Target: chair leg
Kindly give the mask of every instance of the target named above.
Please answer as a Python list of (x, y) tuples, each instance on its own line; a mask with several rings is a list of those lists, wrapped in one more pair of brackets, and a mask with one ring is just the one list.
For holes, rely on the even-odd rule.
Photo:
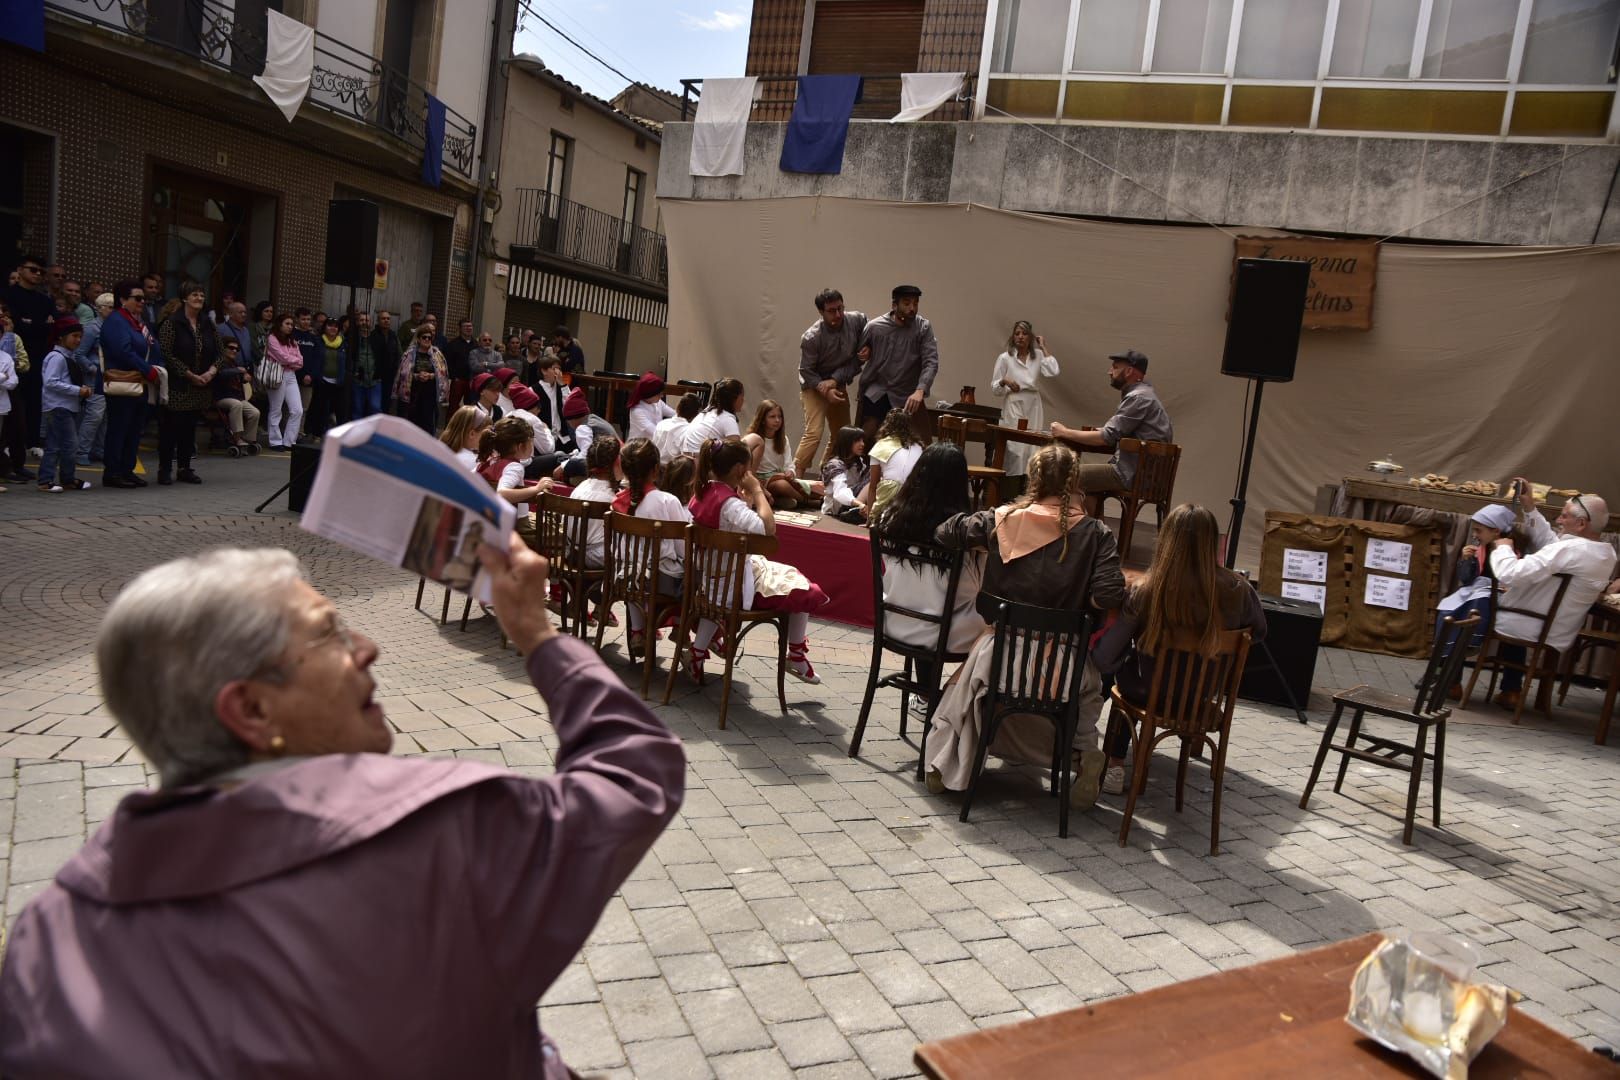
[[(1353, 749), (1356, 741), (1359, 736), (1361, 723), (1365, 712), (1358, 707), (1352, 714), (1351, 722), (1343, 749)], [(1336, 794), (1342, 792), (1342, 785), (1347, 774), (1348, 764), (1351, 759), (1349, 755), (1345, 753), (1341, 758), (1333, 790)]]
[[(778, 662), (776, 666), (779, 706), (782, 713), (786, 714), (788, 710), (785, 694), (785, 684), (788, 650), (788, 641), (787, 616), (783, 615), (776, 620), (778, 631)], [(734, 656), (738, 650), (733, 649)]]
[(1078, 721), (1078, 712), (1073, 710), (1073, 720), (1058, 721), (1054, 717), (1057, 791), (1059, 806), (1059, 838), (1067, 838), (1070, 806), (1070, 793), (1073, 780), (1072, 768), (1073, 762), (1072, 748)]
[(439, 623), (441, 627), (446, 624), (448, 620), (448, 614), (451, 595), (450, 587), (444, 586)]
[(1442, 796), (1445, 741), (1447, 721), (1443, 718), (1436, 723), (1435, 745), (1433, 756), (1432, 782), (1433, 786), (1433, 825), (1438, 828), (1441, 824), (1441, 800)]
[(1177, 769), (1175, 799), (1175, 810), (1178, 814), (1183, 810), (1184, 796), (1184, 787), (1188, 761), (1192, 751), (1192, 740), (1182, 736)]
[[(606, 626), (606, 618), (598, 619), (594, 643), (594, 650), (600, 655), (602, 649)], [(628, 643), (629, 628), (628, 606), (625, 620), (626, 630), (626, 639)], [(625, 650), (628, 654), (628, 644)], [(604, 594), (604, 607), (606, 598)]]
[(722, 676), (722, 693), (719, 712), (719, 730), (725, 730), (727, 720), (729, 701), (731, 694), (734, 664), (739, 651), (734, 636), (728, 640), (731, 645), (728, 655), (724, 658), (725, 664)]
[(994, 716), (993, 708), (994, 700), (993, 694), (981, 707), (979, 736), (975, 753), (975, 760), (959, 816), (959, 821), (966, 822), (976, 790), (984, 769), (988, 748), (994, 736), (993, 725), (990, 718)]
[(652, 605), (644, 622), (643, 633), (643, 647), (644, 651), (643, 670), (640, 692), (642, 699), (646, 701), (651, 680), (656, 670), (656, 649), (658, 638), (658, 631), (657, 627), (663, 613), (656, 606)]
[(1137, 507), (1127, 498), (1120, 501), (1119, 556), (1121, 563), (1127, 562), (1129, 558)]
[(1595, 744), (1606, 745), (1618, 688), (1620, 688), (1620, 649), (1617, 649), (1611, 661), (1613, 665), (1609, 679), (1595, 734)]
[(415, 598), (414, 609), (420, 611), (425, 588), (426, 580), (425, 576), (419, 576), (418, 585)]
[[(901, 708), (899, 726), (899, 732), (903, 739), (907, 733), (907, 729), (910, 692), (902, 686), (901, 693)], [(908, 655), (905, 659), (902, 675), (904, 681), (908, 683), (912, 681), (912, 674), (913, 664), (912, 660)]]
[(1474, 659), (1471, 674), (1463, 693), (1460, 704), (1460, 708), (1467, 709), (1480, 673), (1487, 665), (1488, 661), (1487, 652), (1490, 642), (1487, 640), (1481, 647), (1479, 652)]
[(673, 647), (670, 670), (666, 683), (662, 704), (666, 705), (670, 703), (674, 684), (680, 669), (682, 652), (687, 649), (692, 620), (684, 611), (672, 639)]
[(1539, 670), (1542, 659), (1542, 649), (1538, 646), (1533, 646), (1530, 652), (1525, 665), (1526, 669), (1511, 723), (1517, 726), (1521, 721), (1522, 715), (1526, 698), (1533, 690), (1535, 686), (1535, 674)]
[(847, 756), (853, 758), (857, 756), (864, 734), (875, 695), (879, 674), (882, 652), (880, 640), (874, 635), (871, 661), (869, 667), (869, 674), (857, 725), (852, 735)]
[(1222, 730), (1219, 734), (1219, 741), (1215, 748), (1211, 772), (1212, 790), (1211, 843), (1210, 852), (1211, 856), (1219, 855), (1218, 844), (1221, 808), (1224, 784), (1224, 770), (1228, 731)]
[(459, 624), (459, 631), (465, 632), (472, 602), (470, 594), (464, 599), (464, 605)]
[(1342, 703), (1336, 703), (1335, 709), (1324, 730), (1322, 738), (1310, 775), (1299, 804), (1301, 809), (1307, 809), (1310, 796), (1318, 780), (1327, 755), (1332, 746), (1332, 739), (1342, 715), (1344, 707)]
[(1425, 748), (1428, 732), (1427, 725), (1419, 724), (1413, 750), (1413, 758), (1405, 816), (1402, 843), (1411, 846), (1414, 827), (1416, 807), (1424, 771)]
[(1144, 717), (1139, 730), (1131, 782), (1122, 821), (1119, 839), (1119, 846), (1126, 846), (1137, 800), (1145, 788), (1153, 740), (1152, 724)]

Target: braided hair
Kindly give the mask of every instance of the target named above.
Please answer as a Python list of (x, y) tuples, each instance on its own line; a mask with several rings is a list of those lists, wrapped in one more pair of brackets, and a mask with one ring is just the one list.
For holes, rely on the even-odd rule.
[(1079, 462), (1078, 455), (1062, 443), (1054, 442), (1036, 451), (1027, 464), (1028, 482), (1027, 492), (1015, 505), (1021, 509), (1054, 497), (1059, 498), (1059, 523), (1062, 538), (1058, 562), (1062, 562), (1066, 555), (1070, 516), (1073, 511), (1072, 498), (1077, 489)]
[(636, 438), (625, 443), (619, 455), (620, 466), (627, 481), (629, 494), (629, 513), (634, 516), (649, 484), (657, 479), (659, 468), (659, 454), (652, 442), (644, 438)]

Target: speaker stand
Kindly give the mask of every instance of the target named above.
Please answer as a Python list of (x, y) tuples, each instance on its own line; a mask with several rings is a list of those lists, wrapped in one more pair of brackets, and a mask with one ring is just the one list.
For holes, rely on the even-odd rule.
[(1246, 497), (1265, 380), (1251, 379), (1253, 394), (1242, 452), (1239, 476), (1235, 495), (1230, 501), (1232, 512), (1227, 538), (1225, 566), (1229, 570), (1234, 568), (1246, 504)]
[(262, 502), (255, 507), (254, 513), (263, 513), (268, 506), (305, 476), (319, 467), (319, 456), (317, 455), (311, 463), (297, 473), (290, 476), (289, 480), (282, 485)]
[(1266, 640), (1262, 639), (1257, 644), (1263, 654), (1267, 668), (1276, 675), (1278, 684), (1300, 724), (1308, 724), (1307, 716), (1294, 696), (1283, 671), (1277, 662)]

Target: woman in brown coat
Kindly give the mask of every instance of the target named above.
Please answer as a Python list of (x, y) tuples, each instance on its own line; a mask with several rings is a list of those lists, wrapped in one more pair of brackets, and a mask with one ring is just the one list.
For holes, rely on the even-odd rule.
[(158, 340), (168, 373), (168, 399), (159, 409), (159, 485), (172, 484), (176, 478), (185, 483), (198, 484), (202, 481), (192, 468), (197, 423), (203, 411), (213, 403), (209, 386), (218, 371), (218, 352), (215, 325), (203, 312), (207, 296), (199, 283), (187, 281), (181, 286), (181, 307), (162, 321), (158, 331)]

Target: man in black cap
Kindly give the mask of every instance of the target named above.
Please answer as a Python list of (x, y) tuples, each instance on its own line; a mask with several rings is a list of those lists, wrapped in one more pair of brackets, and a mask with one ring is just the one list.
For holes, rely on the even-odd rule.
[(900, 407), (913, 414), (924, 405), (938, 370), (939, 358), (938, 347), (929, 321), (918, 314), (921, 290), (913, 285), (898, 285), (891, 291), (892, 304), (890, 313), (869, 321), (860, 339), (860, 354), (863, 365), (860, 381), (860, 405), (856, 421), (865, 429), (869, 443), (889, 411)]
[(1153, 386), (1146, 378), (1149, 357), (1133, 349), (1110, 355), (1109, 383), (1123, 395), (1115, 412), (1102, 428), (1072, 428), (1054, 421), (1050, 430), (1055, 437), (1083, 450), (1114, 450), (1113, 457), (1106, 464), (1085, 464), (1080, 467), (1078, 480), (1082, 490), (1086, 492), (1085, 508), (1094, 517), (1100, 512), (1101, 498), (1096, 493), (1131, 490), (1139, 454), (1119, 451), (1117, 446), (1121, 438), (1129, 437), (1144, 441), (1173, 442), (1173, 428), (1169, 417)]

